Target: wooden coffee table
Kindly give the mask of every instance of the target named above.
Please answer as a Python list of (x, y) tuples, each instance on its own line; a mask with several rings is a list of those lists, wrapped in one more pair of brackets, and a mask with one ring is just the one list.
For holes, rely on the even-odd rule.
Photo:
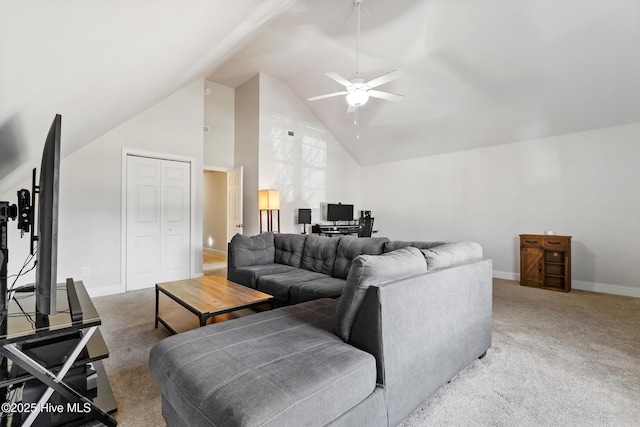
[(273, 309), (274, 297), (270, 295), (216, 276), (204, 276), (200, 278), (160, 283), (156, 284), (155, 328), (158, 328), (158, 322), (162, 323), (171, 333), (176, 334), (180, 329), (169, 326), (168, 319), (163, 319), (159, 313), (159, 297), (161, 292), (197, 316), (199, 320), (199, 326), (204, 326), (209, 318), (223, 314), (267, 304)]

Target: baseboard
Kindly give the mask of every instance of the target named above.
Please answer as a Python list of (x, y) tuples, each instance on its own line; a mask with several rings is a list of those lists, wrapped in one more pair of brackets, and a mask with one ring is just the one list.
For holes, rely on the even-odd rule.
[(118, 285), (105, 286), (94, 288), (88, 287), (85, 285), (87, 292), (91, 298), (122, 293), (121, 287), (118, 283)]
[(596, 283), (572, 280), (572, 289), (602, 293), (633, 297), (640, 298), (640, 288), (636, 288), (627, 286), (608, 284)]
[(493, 277), (496, 278), (507, 280), (512, 280), (519, 281), (520, 277), (520, 275), (516, 273), (500, 271), (493, 270)]
[[(573, 280), (571, 285), (572, 289), (594, 292), (610, 294), (640, 298), (640, 288), (618, 285), (588, 282)], [(519, 281), (520, 279), (520, 274), (511, 272), (497, 271), (493, 270), (493, 277), (501, 279)]]
[(214, 254), (222, 256), (227, 256), (227, 252), (225, 251), (220, 250), (211, 248), (203, 247), (203, 252)]

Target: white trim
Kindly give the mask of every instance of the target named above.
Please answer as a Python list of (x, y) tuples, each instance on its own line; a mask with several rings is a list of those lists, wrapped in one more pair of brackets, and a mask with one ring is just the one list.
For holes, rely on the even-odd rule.
[(493, 277), (496, 278), (507, 280), (512, 280), (519, 281), (520, 277), (520, 275), (516, 273), (500, 271), (493, 270)]
[(203, 247), (203, 252), (214, 254), (222, 256), (227, 256), (227, 252), (225, 251), (220, 250), (211, 248)]
[(595, 292), (640, 298), (640, 288), (638, 288), (627, 286), (610, 284), (596, 283), (572, 280), (572, 289)]
[(117, 294), (121, 293), (121, 285), (112, 285), (110, 286), (103, 286), (95, 288), (86, 288), (87, 292), (91, 298)]
[(130, 155), (140, 157), (144, 157), (162, 160), (180, 161), (195, 164), (195, 159), (194, 157), (179, 155), (146, 151), (144, 150), (133, 149), (122, 147), (123, 157)]
[[(640, 288), (628, 286), (609, 284), (572, 280), (571, 289), (610, 294), (640, 298)], [(511, 272), (497, 271), (493, 270), (493, 277), (501, 279), (519, 281), (520, 279), (520, 274)]]
[(127, 157), (132, 156), (152, 158), (161, 160), (165, 160), (185, 162), (190, 164), (190, 185), (191, 189), (190, 200), (190, 236), (191, 240), (190, 244), (189, 263), (189, 277), (194, 278), (202, 277), (195, 274), (193, 264), (196, 257), (196, 252), (194, 244), (196, 241), (195, 217), (196, 199), (196, 159), (193, 157), (163, 153), (152, 152), (122, 147), (122, 163), (121, 216), (121, 282), (119, 286), (119, 293), (126, 293), (126, 262), (127, 258), (126, 245), (127, 240), (126, 219), (127, 196), (126, 192), (127, 178)]
[(203, 168), (204, 171), (227, 172), (229, 172), (234, 169), (232, 169), (221, 167), (204, 165)]

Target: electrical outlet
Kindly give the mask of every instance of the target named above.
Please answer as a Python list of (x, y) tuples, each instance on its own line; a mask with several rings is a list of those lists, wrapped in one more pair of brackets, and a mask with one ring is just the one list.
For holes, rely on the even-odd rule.
[(82, 275), (85, 276), (89, 276), (91, 274), (90, 267), (87, 266), (82, 268)]

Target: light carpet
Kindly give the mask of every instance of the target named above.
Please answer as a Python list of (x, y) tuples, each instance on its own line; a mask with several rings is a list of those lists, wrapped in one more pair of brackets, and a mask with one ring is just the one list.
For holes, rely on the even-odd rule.
[[(516, 282), (494, 279), (493, 343), (485, 358), (475, 362), (437, 392), (402, 423), (402, 427), (427, 426), (640, 426), (640, 299), (579, 291), (573, 291), (568, 294), (518, 286)], [(160, 390), (150, 374), (148, 363), (149, 349), (157, 342), (168, 335), (164, 328), (153, 329), (155, 296), (153, 288), (116, 295), (95, 298), (94, 302), (103, 319), (102, 332), (111, 353), (105, 365), (119, 408), (116, 418), (121, 426), (162, 426)]]

